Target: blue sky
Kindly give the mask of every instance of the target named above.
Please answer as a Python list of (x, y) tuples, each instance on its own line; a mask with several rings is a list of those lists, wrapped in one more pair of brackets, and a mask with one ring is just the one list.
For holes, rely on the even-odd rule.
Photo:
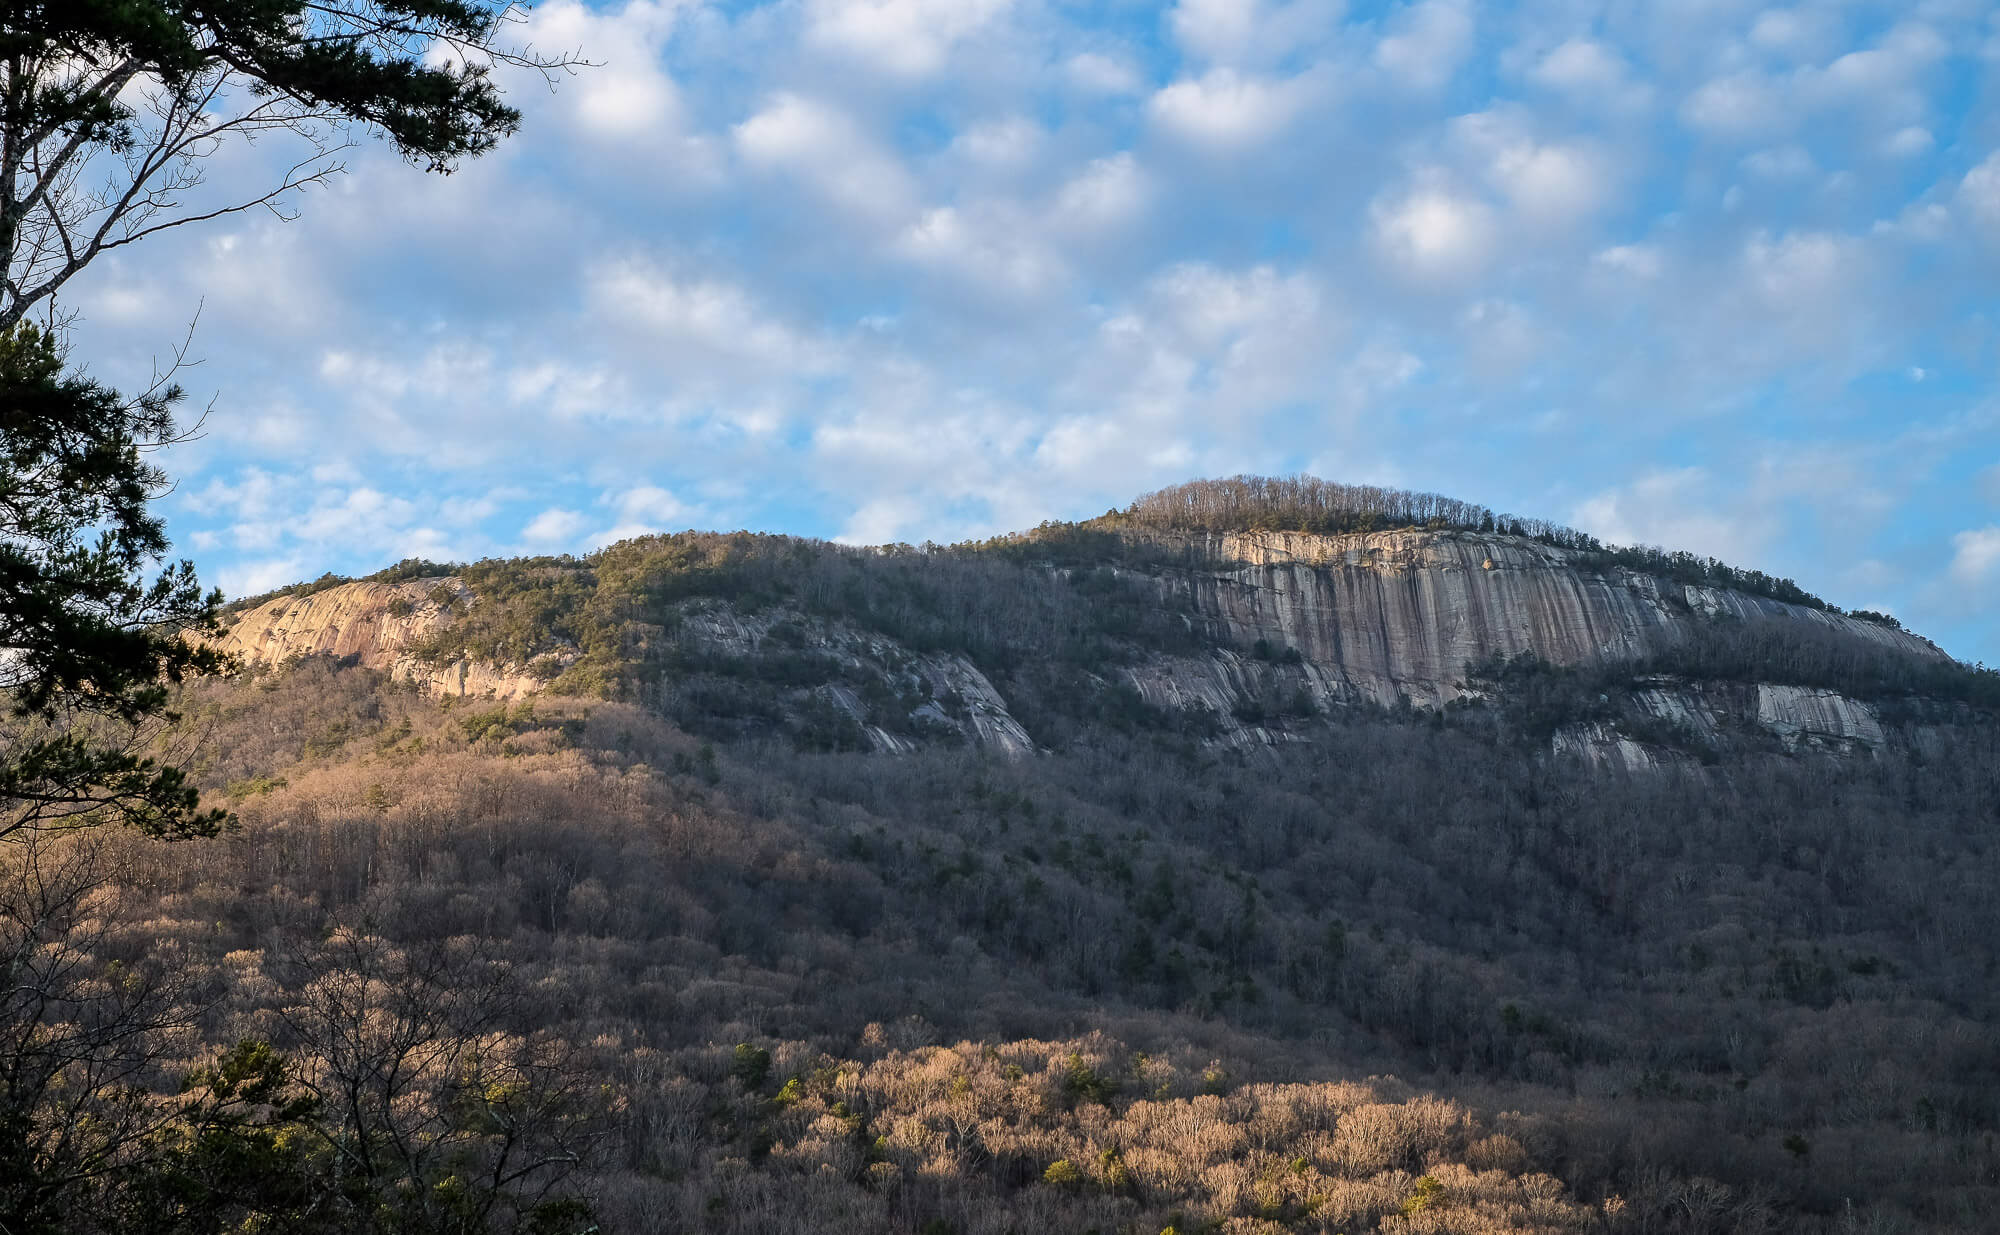
[[(1417, 487), (1789, 575), (1837, 604), (1890, 610), (1964, 659), (2000, 663), (2000, 307), (2000, 6), (1987, 3), (1616, 2), (1343, 4), (1335, 0), (782, 0), (776, 3), (537, 4), (519, 39), (599, 63), (556, 87), (509, 79), (527, 124), (503, 149), (447, 178), (421, 173), (365, 140), (338, 181), (300, 197), (297, 222), (248, 215), (166, 235), (94, 267), (65, 293), (93, 372), (129, 384), (172, 348), (200, 304), (189, 390), (212, 409), (205, 438), (163, 459), (181, 483), (164, 507), (179, 548), (231, 594), (394, 562), (585, 550), (646, 530), (746, 527), (860, 541), (947, 541), (1092, 514), (1178, 479), (1255, 470)], [(207, 192), (259, 186), (288, 153), (270, 141), (213, 158)]]

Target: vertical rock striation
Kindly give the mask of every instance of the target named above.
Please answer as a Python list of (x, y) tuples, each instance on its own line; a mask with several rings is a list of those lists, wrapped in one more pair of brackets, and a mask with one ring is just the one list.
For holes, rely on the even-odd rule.
[(1662, 650), (1716, 617), (1777, 618), (1824, 625), (1922, 657), (1944, 657), (1934, 645), (1900, 630), (1744, 593), (1681, 584), (1621, 567), (1599, 568), (1570, 551), (1515, 537), (1463, 532), (1408, 531), (1337, 536), (1259, 531), (1166, 540), (1220, 566), (1162, 575), (1162, 586), (1212, 626), (1219, 639), (1246, 648), (1261, 639), (1279, 648), (1294, 648), (1349, 696), (1393, 704), (1402, 695), (1417, 705), (1438, 706), (1462, 695), (1464, 666), (1498, 654), (1532, 653), (1557, 664), (1577, 663), (1594, 658), (1633, 659)]

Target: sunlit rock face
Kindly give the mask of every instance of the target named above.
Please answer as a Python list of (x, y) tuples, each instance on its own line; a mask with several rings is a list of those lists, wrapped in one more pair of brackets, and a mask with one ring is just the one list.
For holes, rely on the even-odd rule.
[[(462, 658), (438, 664), (417, 654), (426, 639), (480, 603), (457, 577), (446, 576), (393, 584), (366, 582), (341, 584), (304, 597), (281, 597), (245, 611), (228, 622), (217, 645), (252, 665), (276, 665), (294, 657), (320, 655), (347, 658), (436, 695), (517, 700), (539, 691), (574, 659), (574, 649), (552, 648), (524, 664), (497, 664)], [(897, 679), (925, 698), (914, 710), (916, 734), (956, 731), (970, 744), (1012, 756), (1031, 754), (1035, 746), (989, 679), (964, 656), (912, 652), (891, 639), (846, 624), (816, 621), (781, 607), (747, 615), (722, 602), (703, 602), (687, 613), (675, 638), (697, 657), (746, 659), (807, 649), (844, 668)], [(871, 749), (889, 754), (917, 750), (923, 739), (869, 723), (868, 710), (849, 685), (828, 681), (814, 692), (853, 719)], [(778, 627), (785, 627), (786, 639), (773, 638)]]
[[(1339, 536), (1264, 531), (1209, 535), (1128, 534), (1138, 550), (1120, 570), (1158, 587), (1163, 604), (1193, 626), (1209, 650), (1140, 656), (1098, 671), (1163, 715), (1204, 715), (1207, 740), (1243, 748), (1310, 739), (1319, 719), (1348, 704), (1440, 708), (1467, 695), (1466, 666), (1495, 656), (1531, 653), (1556, 664), (1642, 659), (1717, 621), (1768, 619), (1824, 626), (1917, 656), (1943, 658), (1936, 646), (1898, 629), (1733, 591), (1686, 585), (1517, 537), (1463, 532), (1402, 531)], [(748, 611), (713, 597), (685, 602), (667, 639), (678, 647), (681, 666), (746, 665), (809, 653), (824, 677), (767, 687), (770, 715), (782, 723), (829, 708), (849, 718), (868, 750), (900, 754), (943, 741), (1024, 757), (1037, 749), (1003, 688), (963, 654), (912, 649), (855, 621), (811, 615), (782, 603)], [(495, 664), (467, 658), (443, 664), (419, 654), (427, 639), (482, 603), (459, 578), (449, 576), (394, 583), (351, 583), (255, 606), (232, 619), (219, 645), (255, 665), (311, 654), (344, 657), (436, 694), (513, 700), (535, 693), (574, 661), (576, 649), (551, 645), (526, 663)], [(1755, 737), (1773, 748), (1877, 749), (1888, 740), (1875, 708), (1825, 689), (1662, 680), (1627, 692), (1624, 727), (1594, 722), (1558, 732), (1551, 746), (1603, 767), (1637, 772), (1686, 761), (1661, 734), (1709, 745)], [(884, 725), (885, 699), (901, 700)]]
[[(1240, 745), (1296, 734), (1298, 725), (1264, 725), (1252, 700), (1303, 692), (1320, 711), (1344, 703), (1438, 707), (1466, 695), (1465, 667), (1494, 656), (1530, 653), (1557, 664), (1644, 658), (1716, 621), (1770, 619), (1823, 626), (1920, 657), (1944, 659), (1945, 654), (1925, 639), (1891, 627), (1735, 591), (1683, 584), (1642, 572), (1578, 561), (1577, 553), (1516, 537), (1463, 532), (1404, 531), (1338, 536), (1268, 531), (1149, 539), (1214, 568), (1161, 572), (1161, 589), (1206, 624), (1219, 648), (1213, 655), (1155, 660), (1126, 673), (1145, 701), (1162, 708), (1209, 707), (1222, 719), (1222, 740)], [(1768, 684), (1735, 690), (1670, 683), (1634, 694), (1637, 710), (1697, 742), (1717, 742), (1749, 721), (1786, 746), (1878, 747), (1887, 739), (1873, 707), (1829, 691)], [(1676, 760), (1604, 725), (1559, 733), (1553, 746), (1601, 765), (1635, 772)], [(1258, 667), (1239, 652), (1260, 643), (1283, 654), (1296, 649), (1299, 663)]]
[[(467, 659), (433, 665), (412, 652), (427, 637), (477, 601), (455, 576), (392, 583), (346, 583), (302, 597), (280, 597), (248, 610), (227, 622), (217, 646), (252, 665), (275, 665), (295, 657), (321, 655), (346, 658), (437, 695), (518, 699), (539, 690), (548, 676), (527, 665), (496, 665)], [(563, 661), (561, 652), (550, 653), (559, 664)]]
[(1253, 532), (1192, 539), (1200, 555), (1231, 565), (1164, 579), (1169, 590), (1184, 588), (1196, 611), (1241, 647), (1261, 639), (1277, 647), (1293, 647), (1348, 692), (1391, 705), (1402, 695), (1417, 705), (1438, 706), (1462, 695), (1465, 665), (1499, 654), (1533, 653), (1558, 664), (1643, 657), (1685, 637), (1696, 623), (1722, 616), (1782, 618), (1831, 626), (1921, 655), (1943, 656), (1933, 645), (1904, 631), (1742, 593), (1683, 585), (1631, 570), (1580, 568), (1571, 552), (1514, 537), (1470, 533), (1409, 531), (1332, 537), (1280, 532)]

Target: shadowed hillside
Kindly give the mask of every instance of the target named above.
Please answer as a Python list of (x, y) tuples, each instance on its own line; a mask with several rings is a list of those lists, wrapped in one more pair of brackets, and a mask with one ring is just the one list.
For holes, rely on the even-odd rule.
[[(245, 674), (191, 685), (160, 749), (194, 751), (209, 801), (235, 811), (240, 830), (191, 853), (131, 837), (47, 841), (8, 870), (56, 906), (11, 946), (75, 956), (73, 1004), (112, 971), (149, 1029), (134, 1076), (265, 1076), (274, 1105), (261, 1177), (298, 1186), (260, 1199), (210, 1189), (215, 1212), (279, 1214), (343, 1180), (348, 1228), (373, 1203), (408, 1230), (1243, 1231), (1978, 1231), (2000, 1196), (1993, 817), (2000, 777), (1992, 679), (1887, 624), (1757, 592), (1641, 571), (1524, 524), (1344, 530), (1168, 526), (1146, 498), (1129, 512), (980, 545), (866, 551), (750, 534), (648, 537), (581, 559), (402, 567), (368, 583), (330, 582), (238, 608)], [(1379, 699), (1362, 665), (1417, 665), (1468, 644), (1496, 649), (1459, 665), (1445, 703)], [(1404, 628), (1361, 650), (1363, 596), (1402, 590)], [(155, 1200), (111, 1175), (97, 1209), (112, 1229)], [(173, 1178), (229, 1179), (180, 1148)], [(337, 1147), (380, 1142), (400, 1154), (355, 1165)]]

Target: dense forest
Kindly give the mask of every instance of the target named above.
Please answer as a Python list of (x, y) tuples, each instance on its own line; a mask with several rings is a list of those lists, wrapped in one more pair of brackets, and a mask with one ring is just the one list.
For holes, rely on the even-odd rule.
[[(149, 1229), (134, 1216), (210, 1207), (222, 1224), (262, 1213), (269, 1229), (586, 1230), (769, 1230), (777, 1220), (823, 1230), (1977, 1231), (2000, 1196), (2000, 1059), (1994, 1056), (1993, 802), (2000, 799), (2000, 729), (1972, 724), (1929, 730), (1921, 755), (1758, 757), (1652, 778), (1600, 776), (1531, 756), (1486, 715), (1350, 716), (1315, 750), (1236, 755), (1169, 732), (1107, 730), (1025, 764), (961, 750), (898, 758), (802, 753), (791, 743), (705, 744), (634, 704), (548, 698), (526, 705), (439, 704), (360, 669), (314, 661), (189, 691), (172, 741), (193, 743), (204, 782), (241, 824), (224, 838), (173, 845), (125, 834), (48, 840), (8, 855), (9, 890), (47, 909), (7, 920), (15, 963), (40, 956), (36, 1005), (10, 1007), (11, 1026), (69, 1051), (85, 1007), (104, 1076), (183, 1093), (122, 1142), (57, 1100), (23, 1136), (80, 1162), (56, 1229)], [(255, 1130), (255, 1190), (223, 1147), (232, 1117)]]
[[(384, 573), (447, 613), (414, 652), (439, 664), (468, 655), (537, 667), (545, 689), (528, 702), (433, 697), (351, 662), (313, 656), (189, 682), (138, 738), (154, 758), (184, 766), (233, 826), (218, 838), (168, 842), (121, 830), (41, 834), (0, 851), (0, 945), (16, 981), (3, 1002), (0, 1219), (9, 1231), (830, 1232), (1849, 1232), (1982, 1231), (2000, 1198), (2000, 909), (1986, 892), (2000, 876), (2000, 695), (1992, 673), (1835, 619), (1717, 620), (1647, 658), (1556, 664), (1528, 654), (1465, 665), (1466, 695), (1447, 709), (1303, 703), (1296, 648), (1222, 648), (1263, 694), (1238, 706), (1270, 743), (1224, 743), (1214, 713), (1149, 705), (1121, 673), (1152, 658), (1218, 654), (1216, 632), (1163, 580), (1216, 564), (1159, 521), (1239, 518), (1230, 482), (985, 545), (859, 550), (775, 536), (693, 534), (635, 539), (591, 555), (451, 567), (409, 562)], [(1874, 709), (1890, 739), (1876, 746), (1789, 744), (1751, 726), (1695, 736), (1641, 706), (1662, 681), (1718, 699), (1774, 682), (1837, 691)], [(1014, 755), (907, 727), (963, 705), (927, 695), (910, 657), (961, 656), (992, 678), (1034, 743)], [(1677, 755), (1637, 775), (1562, 755), (1553, 734), (1600, 723)], [(1470, 509), (1405, 495), (1305, 486), (1283, 500), (1461, 521)], [(753, 634), (725, 654), (701, 630), (720, 615), (758, 615)], [(896, 757), (868, 753), (859, 721), (921, 738)], [(825, 642), (835, 626), (879, 641), (861, 658)], [(863, 710), (811, 706), (837, 686)]]

